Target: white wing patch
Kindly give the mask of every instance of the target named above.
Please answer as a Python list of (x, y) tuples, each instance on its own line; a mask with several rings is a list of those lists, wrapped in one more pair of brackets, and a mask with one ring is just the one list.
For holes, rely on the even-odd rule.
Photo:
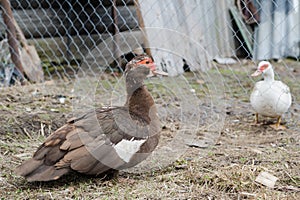
[(121, 159), (128, 163), (134, 154), (139, 151), (140, 147), (143, 145), (146, 140), (147, 139), (141, 140), (134, 140), (134, 138), (131, 140), (126, 140), (124, 139), (122, 140), (114, 146), (114, 148)]

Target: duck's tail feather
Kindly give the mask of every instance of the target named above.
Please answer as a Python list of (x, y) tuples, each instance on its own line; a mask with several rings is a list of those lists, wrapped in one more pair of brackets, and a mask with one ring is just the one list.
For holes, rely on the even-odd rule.
[(16, 168), (15, 172), (19, 175), (25, 177), (29, 182), (38, 181), (47, 181), (56, 180), (62, 176), (70, 171), (70, 168), (63, 168), (57, 169), (55, 166), (51, 165), (45, 165), (43, 161), (44, 160), (36, 160), (32, 158), (26, 161)]

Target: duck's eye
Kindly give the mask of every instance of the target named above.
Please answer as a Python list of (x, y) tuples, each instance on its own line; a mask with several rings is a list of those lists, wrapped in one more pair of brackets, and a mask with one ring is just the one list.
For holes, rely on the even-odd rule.
[(143, 60), (138, 63), (140, 64), (150, 64), (150, 61), (148, 60)]

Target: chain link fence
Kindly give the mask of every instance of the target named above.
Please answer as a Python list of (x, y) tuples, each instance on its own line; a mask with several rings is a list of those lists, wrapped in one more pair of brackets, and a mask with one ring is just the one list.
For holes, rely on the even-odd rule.
[[(126, 63), (136, 55), (143, 53), (152, 55), (159, 68), (169, 73), (171, 77), (146, 80), (147, 84), (155, 98), (164, 127), (177, 133), (171, 142), (166, 142), (156, 155), (164, 155), (163, 152), (173, 148), (175, 159), (181, 154), (186, 146), (178, 146), (184, 137), (190, 145), (199, 145), (203, 147), (215, 143), (221, 131), (229, 108), (234, 107), (237, 101), (245, 101), (249, 93), (250, 87), (255, 81), (249, 76), (257, 61), (263, 59), (280, 61), (281, 71), (286, 71), (286, 75), (290, 80), (299, 83), (292, 71), (299, 69), (300, 45), (300, 20), (299, 1), (237, 0), (217, 1), (205, 0), (201, 1), (191, 0), (186, 1), (176, 0), (157, 1), (153, 0), (118, 0), (88, 1), (74, 0), (66, 1), (44, 0), (11, 0), (10, 4), (16, 21), (30, 45), (35, 47), (41, 61), (39, 66), (44, 71), (44, 82), (54, 81), (60, 87), (66, 89), (65, 96), (72, 98), (72, 112), (76, 113), (100, 105), (122, 105), (125, 101), (124, 77), (122, 75)], [(19, 76), (18, 72), (6, 69), (14, 65), (10, 59), (7, 41), (7, 27), (2, 19), (0, 26), (2, 43), (1, 50), (1, 76)], [(192, 143), (195, 138), (200, 138), (203, 143), (199, 144)], [(45, 85), (39, 89), (49, 90)], [(199, 128), (205, 133), (199, 135)], [(290, 57), (294, 62), (285, 59)]]
[[(165, 70), (174, 71), (174, 75), (182, 73), (183, 59), (195, 69), (206, 69), (214, 58), (234, 57), (239, 61), (241, 57), (259, 59), (281, 59), (287, 57), (299, 58), (299, 2), (295, 0), (285, 1), (245, 1), (241, 0), (216, 2), (206, 1), (192, 1), (188, 2), (176, 1), (166, 1), (162, 2), (154, 1), (119, 0), (103, 1), (52, 1), (48, 0), (42, 1), (14, 1), (10, 1), (14, 16), (28, 41), (36, 47), (41, 58), (46, 78), (53, 79), (53, 75), (70, 78), (75, 76), (79, 69), (84, 69), (93, 66), (100, 69), (107, 69), (112, 72), (121, 71), (128, 60), (132, 58), (133, 54), (144, 52), (151, 53)], [(6, 26), (2, 20), (1, 27), (2, 38), (5, 38)], [(193, 58), (189, 58), (189, 54), (200, 58), (193, 63)], [(179, 54), (180, 59), (173, 58), (170, 54)], [(162, 52), (163, 47), (171, 53)], [(169, 61), (173, 66), (168, 66)], [(182, 50), (178, 50), (178, 45)]]

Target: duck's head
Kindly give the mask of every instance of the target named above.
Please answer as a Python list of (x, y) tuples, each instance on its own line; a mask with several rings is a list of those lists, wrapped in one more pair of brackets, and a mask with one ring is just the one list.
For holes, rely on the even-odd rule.
[(263, 75), (271, 73), (272, 70), (272, 66), (270, 62), (266, 61), (261, 61), (258, 65), (257, 70), (250, 76), (257, 76), (263, 74)]
[(126, 78), (129, 79), (133, 80), (135, 82), (141, 82), (147, 77), (149, 77), (157, 75), (162, 75), (167, 76), (168, 74), (164, 72), (160, 71), (156, 69), (156, 66), (153, 60), (150, 56), (146, 55), (139, 55), (134, 58), (126, 65), (125, 74)]

